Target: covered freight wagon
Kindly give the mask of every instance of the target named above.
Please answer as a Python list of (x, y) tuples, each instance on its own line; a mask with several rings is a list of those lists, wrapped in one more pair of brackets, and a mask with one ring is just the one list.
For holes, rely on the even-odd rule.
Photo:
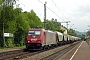
[(68, 42), (68, 34), (63, 34), (63, 39), (65, 44), (69, 43)]
[(59, 45), (63, 45), (64, 43), (63, 34), (60, 32), (56, 31), (58, 43), (57, 41), (58, 46)]

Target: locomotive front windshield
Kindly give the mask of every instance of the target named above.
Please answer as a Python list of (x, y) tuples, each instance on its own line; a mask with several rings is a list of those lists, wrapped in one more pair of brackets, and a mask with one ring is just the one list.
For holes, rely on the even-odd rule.
[(32, 30), (28, 32), (28, 35), (40, 35), (41, 31), (40, 33), (40, 30)]

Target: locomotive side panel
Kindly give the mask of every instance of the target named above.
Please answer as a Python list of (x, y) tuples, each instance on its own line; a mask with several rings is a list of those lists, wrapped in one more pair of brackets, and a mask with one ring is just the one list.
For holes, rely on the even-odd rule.
[(49, 45), (56, 44), (56, 33), (52, 31), (46, 31), (46, 45)]

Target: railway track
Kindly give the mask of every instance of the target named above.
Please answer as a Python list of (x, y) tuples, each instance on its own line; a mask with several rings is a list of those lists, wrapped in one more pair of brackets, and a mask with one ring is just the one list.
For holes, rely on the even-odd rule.
[[(25, 52), (22, 50), (18, 50), (14, 51), (4, 52), (0, 53), (0, 60), (52, 60), (53, 59), (57, 57), (55, 56), (60, 56), (61, 54), (61, 56), (69, 50), (76, 46), (78, 43), (72, 43), (74, 44), (70, 44), (62, 46), (55, 48), (47, 50), (38, 51), (34, 52), (27, 51)], [(63, 52), (64, 52), (64, 53), (63, 54)], [(46, 59), (46, 58), (47, 58), (48, 59)]]
[(7, 56), (19, 53), (23, 52), (23, 49), (18, 50), (8, 51), (0, 52), (0, 59), (2, 59), (6, 57)]
[(53, 60), (58, 58), (56, 57), (59, 57), (65, 54), (66, 53), (78, 44), (81, 42), (76, 42), (78, 43), (74, 43), (66, 45), (52, 49), (45, 51), (41, 53), (36, 54), (32, 56), (30, 56), (27, 58), (21, 59), (24, 60)]
[(26, 58), (29, 56), (31, 56), (35, 54), (37, 54), (41, 52), (44, 52), (42, 51), (33, 52), (21, 50), (14, 50), (16, 51), (12, 51), (4, 52), (0, 53), (0, 60), (16, 60)]
[(72, 45), (71, 45), (61, 50), (56, 52), (56, 53), (50, 55), (40, 59), (41, 60), (56, 60), (61, 57), (73, 48), (79, 43), (77, 43)]

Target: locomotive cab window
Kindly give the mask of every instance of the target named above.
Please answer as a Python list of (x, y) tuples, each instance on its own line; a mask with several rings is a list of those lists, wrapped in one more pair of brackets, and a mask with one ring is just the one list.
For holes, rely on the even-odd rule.
[(41, 34), (40, 30), (36, 30), (34, 31), (30, 31), (29, 30), (28, 35), (40, 35)]

